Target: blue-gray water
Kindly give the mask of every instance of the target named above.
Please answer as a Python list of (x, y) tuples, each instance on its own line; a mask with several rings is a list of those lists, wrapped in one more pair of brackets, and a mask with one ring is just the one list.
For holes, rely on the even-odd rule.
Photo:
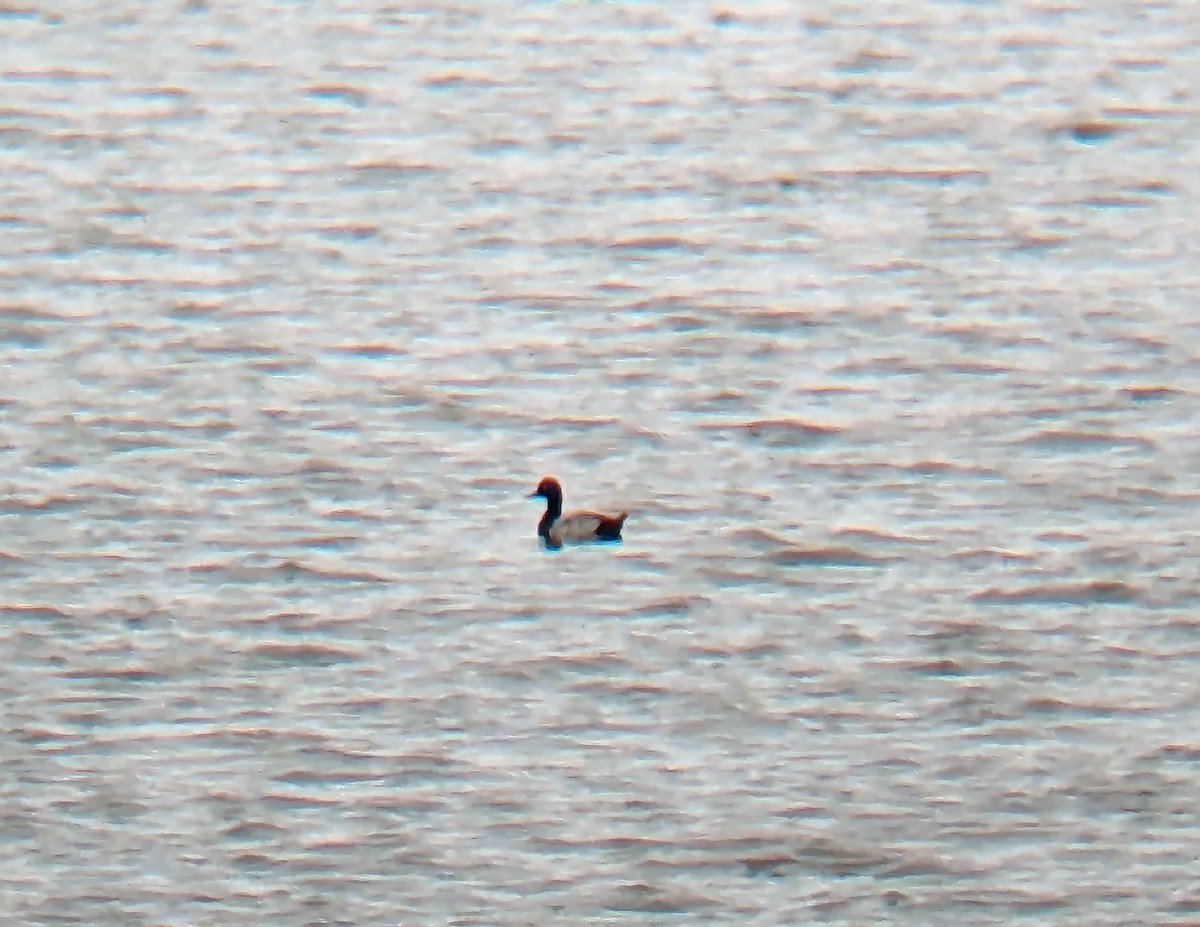
[[(0, 8), (0, 912), (6, 924), (193, 925), (1192, 924), (1200, 914), (1200, 435), (1197, 430), (1200, 19), (1193, 4), (977, 3), (273, 3), (29, 3)], [(569, 506), (632, 507), (624, 544), (543, 552), (528, 491), (545, 472), (563, 479)]]

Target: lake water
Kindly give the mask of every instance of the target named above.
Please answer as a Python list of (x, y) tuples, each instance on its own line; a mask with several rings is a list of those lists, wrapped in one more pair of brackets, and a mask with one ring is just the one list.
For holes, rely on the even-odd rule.
[[(1200, 202), (1200, 20), (1192, 3), (707, 3), (71, 2), (0, 7), (0, 718), (0, 913), (8, 925), (736, 925), (1194, 924), (1200, 921), (1200, 386)], [(534, 533), (541, 509), (525, 496), (547, 472), (564, 481), (568, 507), (631, 508), (623, 544), (543, 550)]]

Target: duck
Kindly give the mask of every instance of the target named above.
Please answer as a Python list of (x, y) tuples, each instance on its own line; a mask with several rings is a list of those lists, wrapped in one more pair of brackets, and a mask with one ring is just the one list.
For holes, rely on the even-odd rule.
[(620, 541), (623, 524), (629, 514), (626, 510), (615, 514), (605, 514), (589, 511), (575, 511), (562, 514), (562, 486), (554, 476), (545, 476), (528, 498), (544, 498), (548, 506), (538, 525), (538, 534), (545, 542), (548, 548), (559, 549), (565, 541)]

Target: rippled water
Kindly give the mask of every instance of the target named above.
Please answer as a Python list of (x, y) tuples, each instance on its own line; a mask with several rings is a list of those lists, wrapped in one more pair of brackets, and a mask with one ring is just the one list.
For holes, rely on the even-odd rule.
[[(0, 8), (0, 483), (3, 738), (0, 742), (0, 913), (11, 924), (1048, 924), (1194, 924), (1199, 909), (1200, 445), (1196, 424), (1200, 23), (1191, 4), (788, 3), (246, 4), (191, 0), (168, 4), (15, 3)], [(623, 545), (541, 550), (529, 491), (544, 472), (560, 476), (571, 504), (632, 508)]]

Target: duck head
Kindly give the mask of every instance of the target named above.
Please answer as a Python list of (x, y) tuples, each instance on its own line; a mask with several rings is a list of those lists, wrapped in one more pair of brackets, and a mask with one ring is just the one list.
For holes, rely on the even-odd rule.
[(549, 500), (555, 498), (561, 499), (562, 495), (562, 489), (560, 483), (553, 476), (546, 476), (539, 483), (536, 489), (530, 494), (529, 498), (535, 498), (540, 497)]

